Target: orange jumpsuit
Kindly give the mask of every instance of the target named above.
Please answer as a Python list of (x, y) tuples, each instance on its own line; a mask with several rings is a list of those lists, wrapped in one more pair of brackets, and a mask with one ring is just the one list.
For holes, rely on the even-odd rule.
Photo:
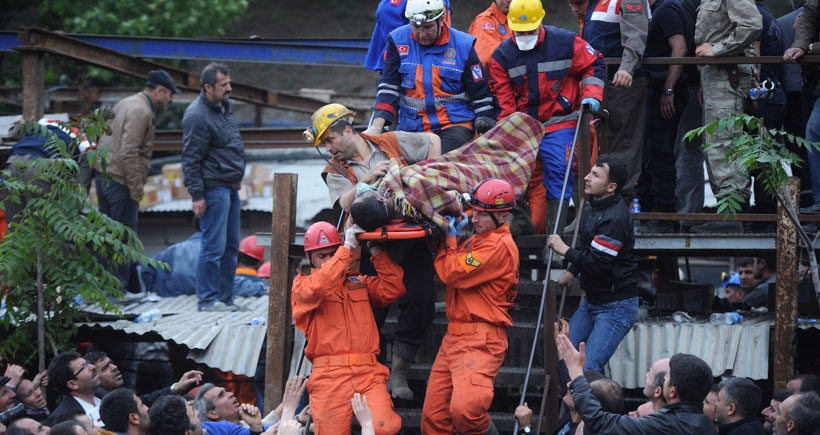
[(371, 258), (379, 276), (374, 277), (348, 273), (355, 258), (350, 250), (343, 246), (320, 269), (311, 269), (311, 275), (300, 274), (294, 279), (291, 303), (295, 326), (304, 332), (307, 339), (305, 354), (314, 366), (307, 386), (311, 409), (318, 435), (333, 435), (350, 433), (353, 414), (351, 399), (356, 392), (366, 395), (373, 419), (376, 434), (397, 434), (401, 428), (401, 418), (394, 412), (392, 400), (387, 390), (388, 369), (376, 361), (379, 350), (379, 332), (372, 312), (371, 303), (376, 306), (385, 306), (399, 299), (405, 292), (402, 269), (383, 252)]
[(467, 32), (476, 38), (474, 47), (478, 56), (480, 61), (487, 67), (494, 51), (502, 41), (512, 36), (513, 32), (507, 27), (507, 17), (498, 7), (494, 0), (489, 7), (475, 18)]
[(439, 278), (446, 286), (446, 312), (449, 323), (430, 374), (422, 416), (421, 426), (423, 434), (486, 434), (490, 424), (488, 410), (492, 402), (494, 381), (507, 350), (506, 328), (513, 324), (508, 310), (514, 306), (517, 290), (519, 263), (518, 249), (514, 243), (508, 225), (504, 225), (492, 231), (472, 236), (459, 246), (456, 237), (447, 236), (445, 246), (439, 252), (434, 263)]

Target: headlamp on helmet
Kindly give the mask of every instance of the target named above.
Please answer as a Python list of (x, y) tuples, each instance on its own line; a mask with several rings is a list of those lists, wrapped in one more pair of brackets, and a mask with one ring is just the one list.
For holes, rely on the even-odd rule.
[(408, 0), (405, 11), (405, 17), (417, 26), (420, 26), (427, 22), (434, 21), (443, 16), (445, 11), (445, 7), (442, 0)]

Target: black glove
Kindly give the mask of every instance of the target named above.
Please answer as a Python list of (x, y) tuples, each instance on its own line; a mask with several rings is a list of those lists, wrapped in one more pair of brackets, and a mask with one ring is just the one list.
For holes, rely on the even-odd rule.
[(475, 119), (474, 123), (475, 129), (478, 134), (483, 134), (485, 133), (496, 125), (496, 121), (488, 117), (480, 116)]

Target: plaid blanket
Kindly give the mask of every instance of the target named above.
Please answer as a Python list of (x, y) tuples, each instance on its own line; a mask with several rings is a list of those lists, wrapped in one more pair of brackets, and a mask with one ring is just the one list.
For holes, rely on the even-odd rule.
[(380, 194), (385, 197), (392, 197), (397, 210), (404, 216), (418, 222), (428, 219), (445, 232), (450, 225), (444, 216), (460, 216), (462, 210), (459, 198), (462, 192), (468, 192), (479, 183), (489, 178), (498, 178), (506, 180), (514, 186), (516, 198), (521, 198), (528, 186), (540, 143), (545, 130), (536, 119), (526, 114), (517, 112), (502, 120), (491, 130), (456, 150), (438, 157), (403, 167), (396, 161), (391, 162), (387, 173), (378, 188)]

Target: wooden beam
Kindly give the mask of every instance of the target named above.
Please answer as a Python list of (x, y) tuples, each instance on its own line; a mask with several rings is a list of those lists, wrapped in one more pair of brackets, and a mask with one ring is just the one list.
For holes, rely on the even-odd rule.
[(271, 279), (269, 289), (268, 326), (266, 342), (267, 346), (266, 350), (265, 395), (264, 393), (265, 414), (269, 413), (281, 401), (287, 377), (292, 347), (292, 337), (290, 303), (290, 290), (292, 286), (292, 268), (289, 248), (295, 237), (296, 196), (298, 180), (297, 174), (275, 174), (273, 186), (273, 202), (271, 236)]
[[(797, 243), (797, 233), (795, 225), (787, 215), (782, 205), (778, 204), (778, 213), (776, 247), (777, 276), (776, 285), (775, 311), (776, 315), (773, 350), (774, 354), (773, 361), (774, 390), (784, 389), (794, 370), (794, 360), (790, 347), (796, 323), (798, 303), (798, 266), (796, 249)], [(800, 179), (792, 176), (787, 183), (793, 205), (799, 203)]]
[(22, 80), (23, 84), (23, 119), (33, 121), (39, 120), (44, 115), (44, 91), (45, 77), (44, 56), (41, 52), (25, 50), (23, 54)]

